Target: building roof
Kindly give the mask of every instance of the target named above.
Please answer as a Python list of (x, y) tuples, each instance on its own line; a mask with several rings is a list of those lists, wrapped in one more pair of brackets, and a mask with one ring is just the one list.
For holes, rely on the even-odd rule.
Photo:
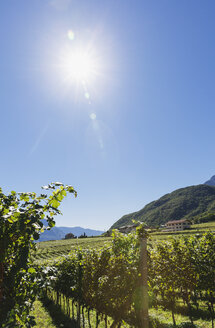
[(169, 221), (165, 224), (172, 224), (185, 223), (185, 222), (189, 223), (190, 222), (186, 219), (180, 219), (182, 220), (177, 220)]

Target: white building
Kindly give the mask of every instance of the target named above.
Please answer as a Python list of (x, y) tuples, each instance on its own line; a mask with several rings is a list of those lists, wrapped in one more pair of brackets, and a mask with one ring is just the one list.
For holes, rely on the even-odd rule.
[(169, 232), (172, 231), (170, 232), (178, 231), (182, 231), (186, 229), (189, 229), (191, 224), (188, 220), (184, 219), (180, 220), (168, 221), (165, 225), (165, 231)]

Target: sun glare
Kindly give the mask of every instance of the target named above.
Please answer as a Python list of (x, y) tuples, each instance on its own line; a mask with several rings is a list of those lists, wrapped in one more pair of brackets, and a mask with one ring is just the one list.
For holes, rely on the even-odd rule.
[(94, 78), (97, 73), (98, 69), (98, 64), (96, 60), (93, 55), (89, 52), (82, 49), (75, 49), (77, 50), (72, 50), (64, 54), (63, 59), (62, 57), (63, 74), (70, 80), (79, 83), (88, 82)]

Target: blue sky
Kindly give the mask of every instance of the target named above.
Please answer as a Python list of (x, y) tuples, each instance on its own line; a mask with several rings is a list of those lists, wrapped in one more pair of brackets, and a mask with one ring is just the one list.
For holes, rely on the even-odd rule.
[[(6, 193), (12, 190), (41, 192), (39, 187), (53, 181), (59, 181), (73, 185), (78, 192), (78, 199), (67, 198), (62, 205), (63, 216), (57, 219), (57, 225), (85, 227), (106, 230), (123, 215), (140, 209), (149, 202), (180, 187), (202, 183), (215, 174), (215, 164), (214, 142), (215, 98), (214, 94), (215, 78), (214, 1), (186, 0), (175, 1), (167, 0), (142, 1), (108, 0), (81, 0), (42, 0), (26, 1), (6, 0), (0, 2), (0, 38), (1, 42), (0, 63), (0, 88), (1, 122), (0, 138), (1, 150), (1, 185)], [(72, 49), (80, 47), (91, 51), (95, 66), (96, 73), (88, 79), (86, 85), (69, 80), (62, 63)], [(68, 31), (72, 31), (72, 38), (68, 38)]]

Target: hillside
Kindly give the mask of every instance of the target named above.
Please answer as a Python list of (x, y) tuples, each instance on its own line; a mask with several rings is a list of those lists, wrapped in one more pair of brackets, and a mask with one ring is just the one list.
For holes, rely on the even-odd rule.
[(125, 215), (117, 221), (112, 225), (111, 229), (115, 229), (128, 224), (131, 224), (133, 219), (139, 221), (146, 222), (149, 226), (154, 226), (163, 224), (170, 220), (176, 220), (185, 218), (187, 219), (191, 219), (206, 212), (215, 212), (215, 187), (201, 184), (196, 186), (191, 186), (184, 188), (179, 189), (172, 192), (163, 196), (159, 199), (148, 204), (142, 209), (139, 211)]
[(65, 235), (59, 228), (55, 227), (54, 227), (50, 230), (46, 230), (41, 234), (39, 240), (37, 241), (43, 241), (58, 240), (62, 239), (66, 236)]

